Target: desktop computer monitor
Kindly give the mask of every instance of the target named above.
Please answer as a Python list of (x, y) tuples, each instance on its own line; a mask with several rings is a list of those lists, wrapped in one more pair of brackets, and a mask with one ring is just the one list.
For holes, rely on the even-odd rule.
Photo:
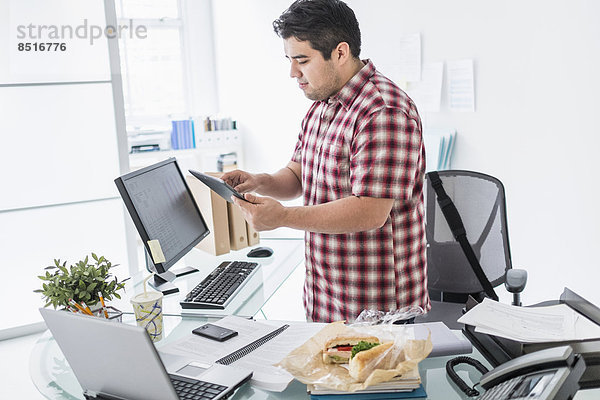
[(171, 158), (118, 177), (115, 183), (145, 247), (147, 264), (156, 272), (154, 280), (150, 280), (151, 286), (165, 294), (178, 292), (177, 287), (171, 282), (177, 277), (197, 270), (190, 267), (178, 272), (168, 271), (172, 266), (210, 233), (206, 223), (183, 176), (175, 158)]

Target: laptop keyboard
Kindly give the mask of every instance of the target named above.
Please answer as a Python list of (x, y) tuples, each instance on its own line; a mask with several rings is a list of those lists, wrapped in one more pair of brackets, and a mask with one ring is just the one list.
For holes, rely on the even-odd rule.
[(213, 399), (227, 389), (227, 386), (219, 385), (175, 375), (169, 375), (174, 388), (180, 399), (191, 400), (196, 400)]
[(253, 262), (235, 261), (222, 262), (210, 275), (209, 275), (192, 290), (180, 304), (183, 309), (224, 309), (229, 303), (235, 295), (248, 280), (259, 265)]

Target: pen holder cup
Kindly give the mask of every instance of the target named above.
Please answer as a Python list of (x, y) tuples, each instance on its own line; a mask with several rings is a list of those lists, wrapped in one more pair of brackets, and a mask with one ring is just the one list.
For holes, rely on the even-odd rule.
[[(112, 322), (122, 322), (122, 318), (123, 314), (122, 311), (118, 310), (118, 309), (112, 306), (105, 306), (108, 316), (108, 320)], [(92, 309), (92, 314), (99, 317), (105, 318), (104, 311), (103, 313), (103, 308), (99, 307), (100, 308), (91, 307)]]
[(122, 322), (123, 313), (119, 310), (111, 306), (107, 306), (106, 308), (108, 313), (108, 319), (112, 322)]

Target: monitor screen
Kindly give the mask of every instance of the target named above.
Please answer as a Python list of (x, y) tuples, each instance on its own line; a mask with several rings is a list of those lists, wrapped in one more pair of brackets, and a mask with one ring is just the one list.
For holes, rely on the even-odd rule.
[(119, 177), (115, 182), (128, 211), (139, 233), (148, 254), (155, 257), (156, 247), (152, 250), (149, 241), (153, 241), (152, 247), (159, 243), (165, 261), (153, 263), (158, 273), (164, 273), (204, 238), (209, 234), (209, 230), (201, 214), (190, 190), (180, 170), (175, 158), (169, 159)]

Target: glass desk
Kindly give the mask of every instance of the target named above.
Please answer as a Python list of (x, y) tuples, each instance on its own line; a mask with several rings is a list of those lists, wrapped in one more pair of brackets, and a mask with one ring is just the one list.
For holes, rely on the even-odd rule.
[[(47, 330), (36, 343), (30, 357), (30, 374), (33, 382), (40, 392), (48, 399), (73, 400), (84, 400), (81, 388), (58, 346)], [(445, 368), (446, 362), (455, 356), (428, 358), (419, 364), (420, 373), (423, 384), (428, 395), (427, 399), (446, 400), (470, 399), (456, 388), (447, 376)], [(259, 389), (246, 384), (235, 393), (232, 399), (239, 400), (253, 399), (270, 400), (281, 400), (308, 399), (305, 385), (295, 380), (282, 392), (270, 392)], [(164, 320), (165, 338), (157, 344), (157, 348), (187, 335), (195, 328), (206, 322), (216, 319), (186, 316), (165, 316)], [(481, 374), (471, 367), (461, 365), (456, 368), (459, 375), (469, 384), (479, 381)], [(590, 400), (600, 398), (600, 389), (579, 391), (575, 396), (575, 400)], [(475, 348), (469, 356), (480, 360), (488, 369), (490, 366)], [(124, 322), (134, 323), (133, 315), (125, 315)]]
[[(271, 257), (263, 258), (249, 258), (245, 256), (251, 248), (246, 248), (219, 256), (214, 256), (202, 251), (194, 249), (179, 262), (172, 267), (173, 271), (186, 266), (196, 267), (200, 271), (176, 278), (173, 282), (180, 292), (164, 296), (163, 301), (163, 311), (165, 315), (219, 316), (234, 314), (242, 316), (254, 316), (286, 280), (297, 267), (303, 264), (304, 258), (304, 240), (300, 238), (281, 238), (265, 239), (261, 238), (260, 245), (272, 248), (274, 252)], [(247, 261), (259, 263), (260, 267), (227, 306), (224, 310), (212, 309), (182, 309), (179, 303), (190, 291), (208, 275), (223, 261)], [(143, 292), (143, 279), (148, 276), (149, 272), (143, 271), (133, 276), (126, 284), (126, 292), (121, 299), (113, 299), (109, 304), (125, 312), (133, 312), (129, 299), (138, 293)]]
[[(36, 343), (30, 357), (30, 373), (32, 380), (40, 392), (48, 399), (75, 400), (84, 400), (82, 390), (58, 346), (47, 330)], [(445, 373), (445, 362), (453, 357), (438, 357), (424, 360), (419, 367), (424, 386), (429, 399), (451, 400), (468, 398), (452, 386)], [(247, 384), (238, 390), (232, 398), (240, 400), (245, 399), (307, 399), (306, 386), (295, 380), (281, 393), (264, 391), (253, 387)], [(183, 316), (164, 316), (165, 338), (157, 344), (157, 348), (189, 334), (191, 330), (214, 318)], [(470, 370), (468, 374), (465, 368), (464, 375), (459, 372), (466, 380), (477, 381), (481, 375), (477, 372)], [(133, 315), (125, 315), (124, 322), (134, 323)], [(471, 356), (482, 359), (481, 355), (475, 351)]]

